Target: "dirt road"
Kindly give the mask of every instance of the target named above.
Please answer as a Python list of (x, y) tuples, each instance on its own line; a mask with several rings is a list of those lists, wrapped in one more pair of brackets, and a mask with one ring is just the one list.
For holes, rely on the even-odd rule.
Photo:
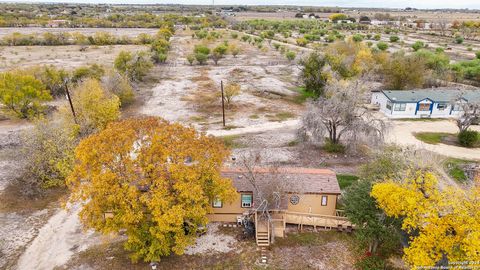
[(93, 231), (84, 232), (77, 213), (82, 209), (79, 205), (75, 205), (69, 211), (61, 209), (49, 219), (48, 223), (41, 228), (37, 236), (28, 247), (20, 258), (17, 265), (17, 269), (34, 269), (43, 270), (52, 269), (67, 263), (73, 254), (86, 249), (93, 244), (97, 244), (101, 241)]
[[(428, 150), (444, 156), (462, 159), (475, 160), (480, 160), (480, 149), (470, 149), (451, 145), (441, 144), (434, 145), (425, 143), (415, 138), (412, 132), (436, 132), (457, 133), (458, 129), (453, 121), (447, 120), (443, 121), (436, 121), (432, 122), (424, 121), (393, 121), (391, 130), (387, 136), (387, 141), (401, 145), (412, 145), (418, 148)], [(472, 126), (472, 129), (480, 131), (480, 126)]]

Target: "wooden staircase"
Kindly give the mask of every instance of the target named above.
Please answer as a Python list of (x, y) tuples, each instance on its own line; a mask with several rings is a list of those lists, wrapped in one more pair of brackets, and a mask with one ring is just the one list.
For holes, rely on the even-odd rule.
[(269, 246), (270, 242), (269, 233), (267, 232), (257, 232), (256, 235), (256, 242), (258, 246), (263, 247)]
[(256, 212), (255, 215), (255, 222), (256, 236), (256, 240), (257, 246), (262, 247), (266, 247), (270, 245), (270, 229), (266, 220), (259, 219), (259, 218)]

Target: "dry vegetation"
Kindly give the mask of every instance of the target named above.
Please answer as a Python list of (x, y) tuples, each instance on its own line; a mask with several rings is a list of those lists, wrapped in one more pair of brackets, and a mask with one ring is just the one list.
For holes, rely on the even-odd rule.
[[(296, 44), (296, 39), (304, 35), (294, 30), (291, 37), (285, 38), (275, 33), (276, 42), (265, 37), (259, 44), (240, 40), (246, 32), (224, 29), (208, 29), (218, 33), (221, 37), (200, 39), (195, 37), (195, 30), (179, 27), (170, 41), (170, 49), (165, 63), (157, 63), (144, 79), (133, 83), (136, 99), (132, 105), (122, 109), (122, 118), (145, 115), (162, 117), (167, 120), (193, 126), (199, 130), (222, 136), (224, 143), (232, 150), (231, 159), (261, 148), (266, 165), (277, 164), (295, 167), (329, 168), (338, 173), (356, 175), (360, 165), (368, 160), (367, 151), (352, 155), (343, 153), (329, 153), (320, 147), (301, 143), (297, 135), (299, 120), (306, 109), (304, 102), (309, 98), (301, 87), (299, 59), (303, 58), (314, 48), (319, 48), (323, 52), (327, 42), (314, 40), (303, 47)], [(236, 240), (234, 251), (204, 253), (180, 256), (174, 255), (163, 258), (159, 269), (353, 269), (357, 257), (352, 235), (322, 231), (318, 232), (308, 231), (299, 233), (292, 228), (287, 238), (278, 240), (268, 251), (269, 266), (259, 264), (259, 252), (252, 239), (245, 239), (239, 229), (221, 228), (214, 236), (221, 240), (226, 234)], [(24, 195), (16, 184), (20, 164), (15, 164), (20, 129), (31, 128), (27, 122), (12, 122), (0, 114), (0, 227), (0, 268), (14, 268), (19, 257), (41, 228), (58, 208), (66, 192), (63, 188), (54, 189), (35, 199)], [(99, 64), (109, 69), (120, 51), (135, 52), (149, 50), (147, 45), (126, 45), (92, 46), (69, 45), (65, 46), (0, 46), (0, 71), (43, 65), (51, 65), (69, 70), (89, 64)], [(379, 42), (389, 42), (388, 52), (392, 53), (401, 50), (412, 52), (411, 45), (418, 41), (428, 44), (428, 49), (443, 48), (453, 61), (471, 60), (480, 49), (480, 41), (467, 40), (462, 44), (454, 44), (451, 37), (443, 37), (413, 30), (384, 34), (383, 30), (342, 30), (338, 34), (348, 38), (354, 34), (373, 34), (377, 31), (383, 32), (380, 40), (369, 40), (374, 47)], [(55, 269), (145, 269), (149, 267), (145, 262), (133, 264), (122, 247), (123, 237), (111, 241), (83, 247), (83, 251), (77, 253), (75, 243), (70, 248), (76, 252), (66, 265), (57, 265)], [(204, 45), (212, 50), (225, 42), (241, 49), (235, 57), (228, 51), (216, 64), (209, 58), (206, 64), (190, 63), (188, 59), (196, 45)], [(254, 19), (281, 20), (292, 19), (296, 12), (287, 11), (271, 13), (241, 12), (234, 19), (241, 22)], [(226, 126), (222, 126), (222, 114), (220, 82), (226, 87), (232, 84), (238, 85), (239, 89), (226, 107)], [(140, 33), (156, 34), (157, 28), (110, 28), (101, 30), (117, 35), (136, 36)], [(0, 34), (0, 38), (13, 32), (34, 33), (71, 31), (69, 29), (31, 28), (8, 28)], [(433, 21), (437, 20), (440, 14), (434, 12), (417, 11), (413, 12), (391, 12), (393, 16), (418, 17)], [(478, 14), (468, 13), (445, 13), (446, 20), (480, 20)], [(49, 104), (53, 109), (68, 105), (61, 95)], [(403, 122), (404, 128), (393, 135), (409, 139), (413, 135)], [(96, 28), (74, 29), (87, 35), (95, 33)], [(297, 58), (290, 61), (286, 59), (286, 51), (294, 52)], [(399, 35), (400, 42), (390, 43), (390, 36)], [(373, 16), (381, 11), (363, 11), (364, 15)], [(323, 19), (328, 18), (332, 13), (315, 13)], [(377, 88), (381, 83), (373, 80), (366, 83)], [(358, 16), (360, 11), (347, 11), (347, 15)], [(253, 31), (251, 38), (259, 38), (261, 33)], [(236, 165), (236, 160), (230, 159), (228, 165)], [(275, 47), (276, 43), (281, 44), (284, 51)], [(75, 237), (84, 238), (79, 232)]]

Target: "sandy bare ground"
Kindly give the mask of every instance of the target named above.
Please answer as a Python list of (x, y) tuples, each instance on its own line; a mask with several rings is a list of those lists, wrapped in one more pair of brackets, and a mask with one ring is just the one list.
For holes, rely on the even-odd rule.
[[(175, 121), (194, 126), (201, 130), (219, 130), (223, 128), (221, 124), (221, 111), (220, 82), (228, 83), (232, 81), (241, 85), (241, 94), (234, 98), (234, 104), (226, 110), (227, 123), (230, 127), (239, 128), (244, 128), (263, 124), (276, 126), (275, 113), (286, 112), (292, 114), (285, 118), (293, 118), (302, 112), (302, 106), (283, 100), (270, 92), (275, 92), (283, 96), (291, 96), (297, 94), (291, 89), (296, 87), (296, 75), (299, 71), (295, 65), (289, 65), (277, 52), (270, 48), (265, 51), (261, 51), (249, 44), (237, 43), (242, 49), (242, 53), (236, 58), (230, 55), (221, 60), (218, 65), (213, 65), (210, 60), (209, 65), (189, 65), (186, 60), (187, 55), (190, 54), (195, 44), (202, 43), (188, 35), (182, 33), (171, 40), (172, 50), (169, 57), (169, 64), (164, 66), (159, 83), (151, 90), (151, 94), (146, 99), (145, 105), (139, 112), (145, 115), (159, 116), (171, 121)], [(207, 96), (214, 98), (206, 101)], [(209, 44), (210, 48), (217, 44)], [(238, 42), (233, 39), (228, 42)], [(279, 119), (283, 121), (289, 119)]]
[(39, 229), (45, 224), (51, 214), (49, 209), (46, 209), (27, 214), (17, 213), (0, 213), (0, 269), (11, 269), (18, 257), (23, 251), (23, 250), (38, 234)]
[(71, 256), (75, 253), (86, 249), (92, 245), (102, 241), (93, 231), (84, 232), (77, 213), (82, 209), (79, 205), (74, 205), (68, 210), (61, 209), (54, 215), (50, 219), (40, 230), (37, 236), (28, 247), (18, 261), (17, 269), (34, 269), (43, 270), (52, 269), (67, 263)]
[(0, 47), (0, 71), (18, 68), (23, 68), (40, 65), (54, 65), (61, 68), (72, 69), (84, 65), (96, 63), (110, 67), (118, 53), (123, 50), (133, 52), (143, 50), (148, 47), (141, 45), (122, 45), (100, 46), (90, 46), (84, 51), (80, 51), (81, 45), (72, 45), (70, 46), (16, 46)]
[(190, 255), (201, 254), (226, 253), (234, 250), (237, 241), (234, 237), (230, 235), (222, 234), (219, 230), (220, 223), (208, 223), (207, 226), (207, 233), (197, 238), (195, 244), (191, 246), (186, 249), (185, 254)]
[(211, 130), (207, 131), (207, 134), (219, 137), (225, 136), (240, 135), (249, 133), (270, 132), (278, 130), (289, 129), (299, 127), (300, 122), (297, 118), (293, 120), (289, 120), (281, 122), (269, 122), (260, 124), (252, 125), (246, 127), (238, 128), (230, 130)]
[(16, 175), (16, 171), (22, 166), (11, 157), (15, 157), (15, 149), (19, 143), (19, 136), (22, 130), (31, 126), (25, 122), (21, 121), (0, 121), (0, 193)]
[[(432, 122), (424, 121), (393, 121), (392, 129), (389, 133), (387, 139), (389, 142), (396, 143), (400, 145), (408, 146), (412, 145), (420, 149), (425, 149), (444, 156), (462, 159), (473, 160), (480, 160), (480, 148), (472, 149), (464, 148), (451, 145), (441, 144), (434, 145), (425, 143), (418, 140), (414, 137), (413, 132), (436, 132), (457, 133), (458, 129), (453, 121), (446, 120), (444, 121), (436, 121)], [(480, 132), (480, 126), (472, 126), (471, 128)]]
[(54, 28), (32, 27), (26, 27), (18, 28), (9, 27), (5, 28), (0, 28), (0, 38), (16, 32), (24, 34), (33, 34), (54, 33), (54, 34), (61, 33), (81, 33), (85, 35), (92, 35), (98, 32), (106, 32), (118, 36), (127, 36), (132, 38), (137, 36), (142, 33), (144, 33), (152, 35), (156, 34), (158, 30), (153, 28)]

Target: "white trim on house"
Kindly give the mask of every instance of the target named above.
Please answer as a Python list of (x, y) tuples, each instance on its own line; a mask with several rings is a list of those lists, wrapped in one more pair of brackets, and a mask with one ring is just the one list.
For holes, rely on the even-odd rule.
[[(380, 111), (390, 118), (456, 118), (462, 115), (462, 111), (458, 109), (458, 105), (456, 106), (453, 101), (447, 100), (461, 91), (455, 90), (438, 90), (438, 95), (435, 90), (427, 89), (425, 90), (403, 91), (400, 94), (395, 91), (381, 91), (372, 93), (371, 104), (378, 105)], [(471, 90), (469, 97), (473, 99), (480, 95), (480, 91)], [(465, 102), (469, 102), (463, 97), (456, 103)], [(396, 96), (402, 96), (401, 100), (397, 100)], [(424, 98), (416, 99), (420, 96), (424, 96)]]

